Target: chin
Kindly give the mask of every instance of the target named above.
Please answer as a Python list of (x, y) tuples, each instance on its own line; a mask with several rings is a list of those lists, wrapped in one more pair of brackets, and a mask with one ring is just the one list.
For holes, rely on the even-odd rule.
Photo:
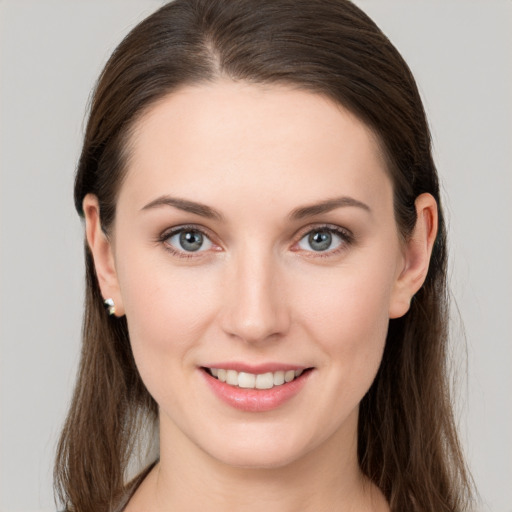
[(252, 447), (247, 447), (244, 449), (238, 449), (229, 453), (219, 454), (215, 457), (217, 461), (235, 468), (261, 470), (268, 470), (282, 468), (300, 459), (303, 454), (296, 451), (292, 453), (285, 452), (280, 448), (273, 448), (266, 451), (257, 450)]
[(274, 428), (257, 430), (253, 428), (242, 428), (242, 432), (224, 432), (222, 436), (215, 439), (211, 439), (201, 447), (205, 452), (218, 461), (229, 466), (248, 469), (272, 469), (284, 467), (302, 458), (309, 452), (315, 448), (318, 443), (313, 444), (308, 436), (298, 436), (290, 433), (289, 428), (279, 428), (277, 433)]

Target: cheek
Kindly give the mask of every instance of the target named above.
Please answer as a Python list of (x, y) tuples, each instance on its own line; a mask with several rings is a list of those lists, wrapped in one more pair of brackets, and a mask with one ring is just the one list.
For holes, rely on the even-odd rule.
[(164, 374), (172, 367), (181, 367), (190, 360), (194, 353), (194, 348), (201, 342), (207, 320), (212, 314), (215, 304), (212, 291), (215, 287), (214, 276), (200, 268), (190, 269), (172, 267), (162, 258), (153, 258), (143, 251), (139, 253), (132, 251), (129, 257), (124, 258), (118, 274), (122, 298), (126, 314), (133, 353), (141, 375), (149, 389), (151, 380), (157, 380), (156, 376)]
[(342, 268), (333, 270), (327, 278), (309, 281), (303, 284), (304, 289), (309, 289), (307, 296), (296, 293), (300, 299), (297, 307), (303, 312), (302, 317), (310, 337), (314, 339), (324, 353), (329, 365), (336, 369), (338, 375), (345, 380), (344, 385), (369, 387), (379, 367), (385, 343), (389, 321), (389, 305), (393, 283), (392, 273), (382, 264), (361, 266), (356, 269)]
[(325, 397), (324, 403), (326, 407), (323, 416), (333, 432), (337, 430), (358, 408), (361, 401), (373, 383), (381, 363), (387, 333), (388, 323), (385, 294), (381, 295), (361, 287), (362, 282), (358, 279), (344, 282), (344, 288), (333, 288), (329, 289), (330, 301), (326, 298), (315, 303), (318, 307), (310, 310), (311, 331), (324, 355), (325, 366), (323, 374), (326, 385), (323, 386)]

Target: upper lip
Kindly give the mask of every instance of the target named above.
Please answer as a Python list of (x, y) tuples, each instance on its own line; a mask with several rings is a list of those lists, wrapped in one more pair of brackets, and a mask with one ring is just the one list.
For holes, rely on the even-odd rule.
[(297, 365), (284, 363), (272, 362), (257, 364), (258, 365), (239, 362), (216, 362), (211, 364), (203, 365), (204, 368), (213, 368), (230, 370), (234, 370), (238, 372), (244, 372), (254, 374), (262, 374), (270, 372), (296, 370), (305, 370), (307, 367), (303, 365)]

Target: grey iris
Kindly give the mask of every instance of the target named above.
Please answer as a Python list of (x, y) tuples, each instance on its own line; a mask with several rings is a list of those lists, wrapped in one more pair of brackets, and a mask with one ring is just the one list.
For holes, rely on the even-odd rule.
[(199, 250), (203, 244), (203, 236), (200, 232), (196, 231), (184, 231), (180, 233), (179, 240), (181, 246), (184, 250), (192, 252)]
[(315, 251), (323, 251), (328, 250), (332, 243), (332, 234), (327, 231), (317, 231), (311, 233), (308, 238), (309, 246)]

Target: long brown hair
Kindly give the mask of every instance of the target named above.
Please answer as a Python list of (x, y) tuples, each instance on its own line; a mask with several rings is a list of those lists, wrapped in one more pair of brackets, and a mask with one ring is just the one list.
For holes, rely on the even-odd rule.
[[(446, 241), (436, 168), (432, 159), (430, 134), (422, 103), (412, 74), (401, 56), (372, 20), (348, 0), (174, 0), (140, 23), (118, 46), (100, 76), (92, 102), (76, 178), (75, 206), (82, 217), (82, 201), (87, 192), (98, 196), (102, 227), (108, 233), (116, 214), (116, 199), (126, 168), (127, 140), (135, 123), (150, 106), (179, 87), (228, 77), (234, 80), (268, 84), (284, 84), (326, 96), (353, 112), (376, 133), (387, 158), (387, 167), (393, 182), (396, 223), (405, 240), (416, 223), (415, 198), (426, 191), (434, 196), (439, 206), (439, 228), (426, 281), (414, 298), (408, 313), (402, 318), (391, 320), (381, 367), (360, 408), (358, 450), (360, 469), (383, 491), (394, 512), (458, 512), (466, 509), (471, 493), (470, 479), (461, 452), (454, 422), (447, 373), (448, 304), (446, 282)], [(55, 468), (56, 494), (65, 506), (78, 512), (100, 512), (113, 507), (126, 486), (125, 475), (132, 450), (144, 425), (157, 420), (157, 406), (141, 381), (131, 351), (126, 320), (106, 317), (91, 255), (86, 246), (87, 287), (81, 363), (73, 399), (60, 441)]]

